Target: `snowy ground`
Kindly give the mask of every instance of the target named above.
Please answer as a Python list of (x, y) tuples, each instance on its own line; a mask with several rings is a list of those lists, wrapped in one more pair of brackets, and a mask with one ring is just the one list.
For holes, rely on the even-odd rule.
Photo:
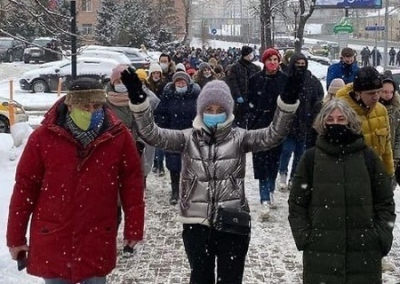
[[(181, 238), (181, 226), (176, 220), (178, 208), (168, 205), (170, 186), (168, 177), (156, 177), (151, 174), (148, 178), (146, 194), (146, 218), (145, 239), (137, 248), (133, 257), (129, 259), (119, 258), (117, 267), (108, 278), (108, 283), (123, 284), (169, 284), (188, 283), (188, 278), (190, 273)], [(270, 220), (262, 222), (259, 220), (260, 210), (258, 188), (258, 184), (253, 178), (251, 158), (249, 154), (247, 165), (247, 177), (246, 188), (249, 201), (252, 211), (253, 221), (252, 236), (245, 271), (243, 283), (249, 284), (268, 283), (283, 283), (292, 284), (301, 283), (301, 273), (302, 269), (301, 254), (296, 250), (287, 219), (288, 210), (287, 205), (288, 192), (276, 192), (278, 208), (272, 211)], [(17, 271), (15, 262), (11, 260), (5, 242), (5, 231), (7, 220), (9, 199), (13, 188), (15, 170), (18, 160), (9, 160), (21, 152), (22, 148), (12, 149), (13, 142), (9, 134), (0, 134), (0, 179), (1, 183), (0, 198), (0, 250), (0, 284), (29, 284), (44, 283), (41, 279), (27, 275), (25, 271), (21, 272)], [(33, 94), (21, 91), (16, 83), (15, 88), (15, 99), (28, 108), (47, 108), (58, 99), (57, 94)], [(6, 64), (2, 63), (0, 67), (0, 96), (8, 96), (8, 79), (12, 78), (17, 84), (19, 76), (26, 70), (33, 68), (33, 65), (25, 65), (20, 63)], [(400, 222), (398, 217), (395, 227), (395, 238), (392, 250), (388, 258), (396, 267), (395, 271), (384, 272), (384, 283), (391, 284), (400, 283)], [(35, 124), (40, 122), (42, 116), (31, 116), (30, 123)], [(400, 187), (395, 192), (396, 203), (400, 205)], [(326, 73), (326, 69), (320, 69), (315, 72)]]

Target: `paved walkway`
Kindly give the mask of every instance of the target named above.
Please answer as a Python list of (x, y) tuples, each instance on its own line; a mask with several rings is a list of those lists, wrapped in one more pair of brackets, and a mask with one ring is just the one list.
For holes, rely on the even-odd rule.
[[(146, 215), (145, 241), (138, 246), (133, 257), (125, 260), (121, 255), (117, 267), (109, 277), (108, 283), (123, 284), (188, 284), (190, 271), (181, 239), (181, 224), (176, 222), (177, 212), (177, 207), (172, 207), (168, 204), (169, 194), (169, 177), (158, 178), (151, 175), (148, 179), (148, 188), (146, 192), (146, 202), (147, 206)], [(260, 222), (259, 217), (261, 208), (258, 204), (258, 183), (254, 181), (251, 169), (248, 165), (248, 175), (246, 184), (247, 192), (252, 212), (253, 221), (252, 236), (244, 276), (244, 284), (274, 283), (285, 284), (301, 283), (302, 260), (301, 254), (296, 250), (287, 219), (287, 204), (288, 192), (276, 192), (279, 207), (271, 212), (271, 217), (268, 221)], [(400, 237), (399, 222), (397, 222), (397, 236), (389, 259), (397, 265), (397, 271), (384, 274), (384, 283), (394, 284), (400, 282)]]

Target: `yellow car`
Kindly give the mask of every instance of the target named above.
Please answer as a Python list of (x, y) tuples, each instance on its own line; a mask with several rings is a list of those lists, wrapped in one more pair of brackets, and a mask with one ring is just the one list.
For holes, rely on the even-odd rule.
[[(9, 99), (2, 97), (0, 97), (0, 133), (9, 133), (10, 131), (9, 110)], [(29, 116), (26, 113), (22, 105), (15, 101), (12, 102), (14, 102), (15, 122), (23, 122), (28, 121)]]

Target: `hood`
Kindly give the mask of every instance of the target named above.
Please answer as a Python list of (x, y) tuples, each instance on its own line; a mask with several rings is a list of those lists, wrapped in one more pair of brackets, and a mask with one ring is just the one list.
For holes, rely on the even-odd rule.
[(304, 54), (300, 53), (294, 53), (291, 58), (289, 63), (288, 70), (288, 74), (294, 74), (296, 66), (295, 67), (296, 60), (297, 62), (300, 58), (301, 59), (305, 60), (306, 64), (306, 68), (308, 69), (308, 60), (306, 56)]

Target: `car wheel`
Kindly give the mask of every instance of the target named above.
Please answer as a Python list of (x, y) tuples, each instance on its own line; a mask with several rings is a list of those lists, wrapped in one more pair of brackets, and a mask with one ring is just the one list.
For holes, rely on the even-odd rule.
[(49, 92), (49, 87), (47, 83), (45, 81), (38, 79), (39, 80), (35, 80), (32, 84), (32, 91), (38, 93)]
[(4, 116), (0, 115), (0, 133), (10, 133), (10, 124), (8, 118)]
[(8, 58), (7, 62), (12, 63), (13, 61), (13, 55), (11, 52), (8, 56)]
[(29, 64), (30, 62), (29, 58), (25, 58), (25, 56), (23, 60), (25, 64)]

